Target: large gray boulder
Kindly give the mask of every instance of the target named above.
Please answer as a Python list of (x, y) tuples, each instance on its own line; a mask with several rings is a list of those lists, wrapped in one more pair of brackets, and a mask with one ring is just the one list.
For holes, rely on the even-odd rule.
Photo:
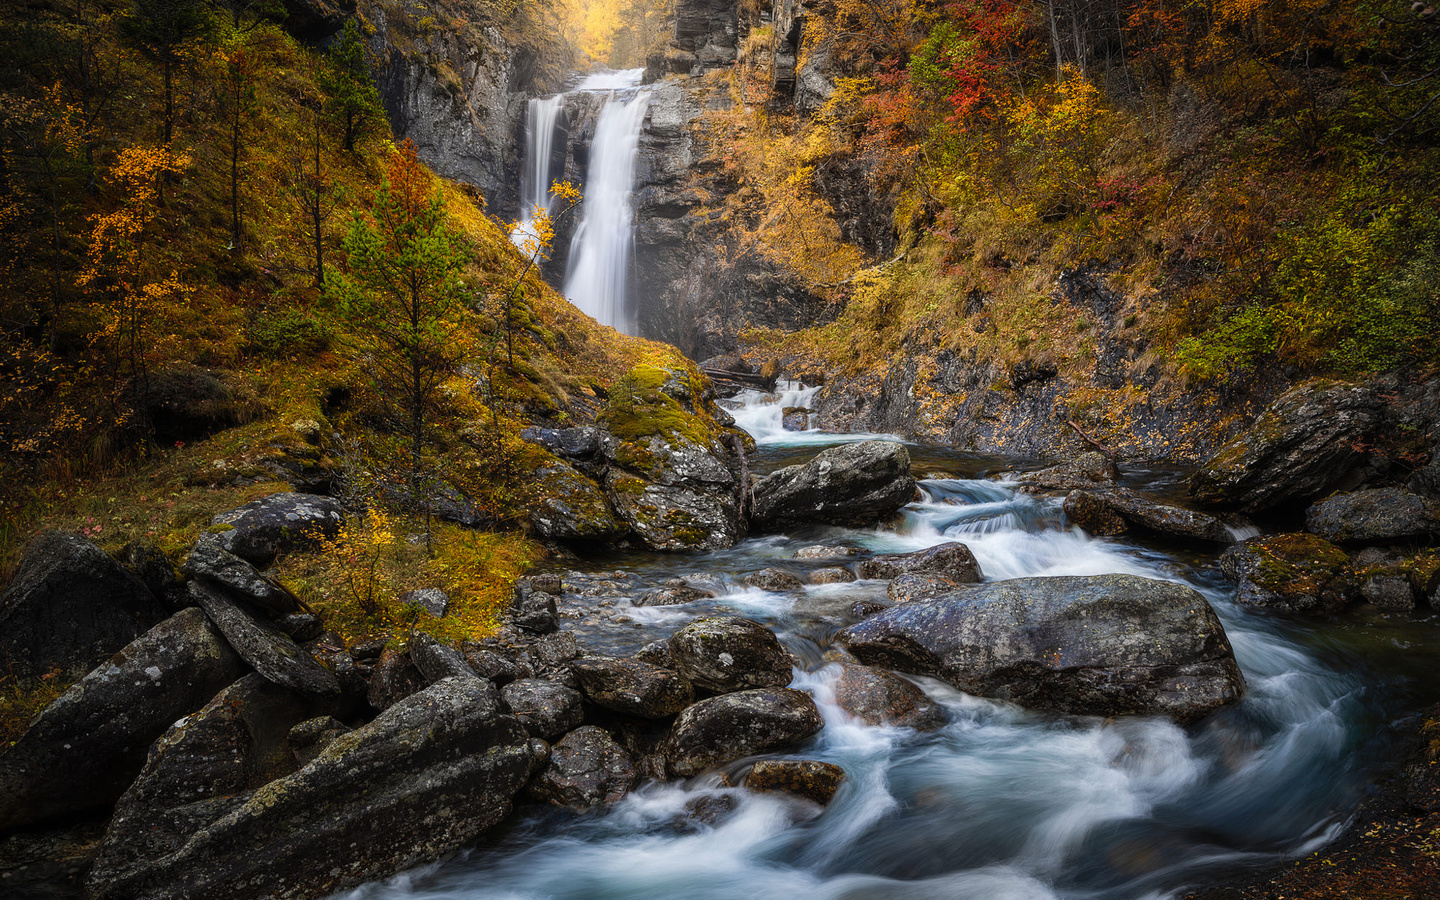
[(557, 459), (535, 470), (530, 479), (532, 498), (530, 505), (530, 520), (532, 531), (542, 539), (566, 541), (608, 541), (624, 535), (629, 528), (615, 516), (603, 489), (570, 465)]
[(56, 667), (65, 678), (78, 678), (166, 617), (164, 608), (143, 583), (83, 536), (64, 532), (46, 532), (33, 539), (26, 548), (12, 582), (0, 600), (0, 670), (20, 678), (36, 677)]
[(220, 528), (210, 539), (215, 540), (222, 549), (258, 566), (268, 566), (279, 553), (311, 548), (326, 538), (333, 538), (344, 523), (344, 508), (332, 498), (309, 494), (283, 492), (268, 496), (215, 516), (212, 521), (212, 528)]
[(676, 632), (669, 640), (669, 649), (676, 668), (686, 679), (704, 690), (721, 693), (761, 687), (783, 687), (791, 683), (793, 664), (773, 631), (749, 618), (716, 616), (697, 619)]
[(913, 683), (892, 672), (852, 663), (840, 663), (841, 671), (833, 687), (836, 704), (848, 713), (869, 725), (907, 727), (922, 731), (935, 730), (945, 724), (944, 712)]
[(671, 776), (688, 777), (710, 768), (748, 756), (782, 750), (818, 732), (824, 724), (814, 700), (804, 692), (787, 688), (765, 688), (737, 692), (702, 700), (679, 714), (660, 747)]
[(845, 629), (836, 638), (863, 663), (938, 677), (969, 693), (1011, 701), (1026, 707), (1070, 713), (1100, 715), (1163, 714), (1182, 721), (1194, 720), (1240, 696), (1244, 683), (1221, 623), (1201, 594), (1183, 585), (1125, 575), (1016, 579), (971, 587), (942, 598), (895, 607)]
[(997, 477), (1003, 480), (1015, 482), (1030, 490), (1047, 491), (1067, 491), (1081, 489), (1103, 489), (1113, 486), (1119, 473), (1113, 461), (1100, 452), (1090, 451), (1072, 459), (1043, 469), (1022, 473), (1008, 473)]
[(825, 450), (807, 463), (783, 468), (765, 477), (754, 486), (754, 506), (751, 516), (752, 526), (759, 530), (773, 530), (804, 523), (869, 525), (901, 508), (916, 497), (916, 483), (910, 472), (910, 457), (903, 443), (875, 440), (843, 445)]
[(39, 715), (17, 742), (0, 756), (0, 832), (107, 805), (120, 796), (142, 768), (148, 747), (177, 719), (201, 707), (222, 688), (241, 677), (246, 667), (201, 610), (191, 607), (176, 614), (145, 633), (69, 689)]
[(1364, 457), (1359, 447), (1377, 425), (1382, 404), (1371, 387), (1313, 382), (1294, 388), (1276, 400), (1243, 435), (1214, 454), (1191, 479), (1190, 495), (1201, 505), (1239, 509), (1247, 513), (1302, 504), (1333, 489)]
[(1440, 502), (1397, 488), (1381, 488), (1353, 492), (1330, 497), (1314, 504), (1307, 510), (1305, 530), (1334, 543), (1347, 544), (1374, 544), (1410, 541), (1427, 542), (1440, 534)]
[(584, 718), (583, 697), (579, 692), (565, 685), (542, 679), (519, 679), (505, 686), (501, 691), (502, 701), (532, 735), (547, 740), (552, 740), (579, 726)]
[(273, 613), (286, 614), (299, 611), (302, 607), (297, 598), (277, 581), (263, 574), (250, 563), (222, 548), (217, 540), (200, 540), (185, 561), (184, 571), (189, 577), (219, 588), (228, 595), (252, 604)]
[(303, 769), (258, 788), (248, 799), (190, 837), (175, 851), (133, 864), (121, 877), (91, 885), (95, 900), (158, 900), (186, 896), (220, 900), (241, 900), (322, 897), (435, 859), (478, 838), (508, 814), (513, 800), (544, 755), (514, 717), (503, 713), (488, 682), (473, 677), (446, 680), (399, 702), (365, 726), (338, 737)]

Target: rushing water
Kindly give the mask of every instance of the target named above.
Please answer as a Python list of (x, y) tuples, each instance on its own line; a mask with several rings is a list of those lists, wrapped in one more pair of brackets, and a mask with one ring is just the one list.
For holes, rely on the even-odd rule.
[[(801, 661), (794, 683), (816, 696), (826, 728), (788, 755), (842, 765), (848, 778), (829, 808), (722, 787), (714, 775), (679, 784), (648, 784), (602, 815), (531, 810), (488, 847), (355, 892), (356, 900), (604, 900), (695, 900), (943, 898), (947, 900), (1118, 900), (1173, 897), (1185, 887), (1306, 852), (1333, 837), (1370, 778), (1382, 725), (1415, 697), (1405, 671), (1384, 665), (1408, 631), (1387, 631), (1385, 623), (1330, 623), (1261, 615), (1241, 610), (1213, 566), (1214, 554), (1157, 543), (1093, 538), (1066, 526), (1056, 500), (1029, 496), (981, 475), (1005, 467), (1001, 459), (912, 446), (925, 497), (891, 522), (868, 530), (816, 526), (794, 534), (754, 537), (729, 550), (689, 556), (633, 554), (594, 562), (597, 577), (640, 590), (681, 574), (719, 596), (681, 607), (631, 608), (622, 599), (606, 622), (589, 615), (566, 623), (596, 652), (626, 653), (716, 609), (768, 622)], [(1041, 714), (966, 695), (932, 679), (917, 683), (946, 710), (948, 725), (936, 733), (863, 726), (834, 704), (830, 690), (837, 672), (821, 655), (855, 600), (884, 597), (884, 582), (822, 585), (783, 595), (744, 586), (742, 576), (770, 564), (802, 574), (834, 561), (792, 559), (796, 548), (823, 541), (882, 551), (912, 550), (948, 540), (968, 543), (989, 579), (1044, 575), (1127, 573), (1182, 582), (1204, 593), (1223, 620), (1248, 684), (1246, 699), (1187, 729), (1157, 717), (1109, 720)], [(779, 428), (779, 409), (809, 400), (804, 390), (793, 386), (776, 401), (754, 395), (735, 417), (759, 438), (761, 471), (805, 457), (843, 437), (788, 433)], [(686, 804), (705, 794), (731, 794), (736, 812), (713, 827), (686, 821)], [(1173, 472), (1142, 472), (1129, 479), (1161, 493), (1176, 482)]]
[(552, 210), (553, 161), (555, 153), (555, 139), (560, 117), (564, 110), (565, 95), (559, 94), (548, 98), (533, 98), (528, 101), (526, 125), (526, 146), (522, 172), (520, 222), (511, 235), (513, 243), (523, 248), (527, 241), (537, 238), (534, 226), (537, 210), (548, 216)]

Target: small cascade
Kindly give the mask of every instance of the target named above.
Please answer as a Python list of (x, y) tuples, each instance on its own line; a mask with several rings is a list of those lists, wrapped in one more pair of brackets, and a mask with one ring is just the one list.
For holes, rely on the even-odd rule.
[(634, 331), (635, 314), (627, 302), (626, 283), (634, 241), (634, 211), (632, 198), (640, 135), (649, 102), (648, 93), (640, 92), (626, 100), (614, 93), (600, 113), (591, 149), (589, 174), (584, 190), (584, 215), (572, 238), (570, 264), (563, 293), (578, 307), (601, 322), (628, 334)]
[(560, 117), (564, 110), (565, 96), (561, 94), (546, 98), (533, 98), (529, 100), (527, 108), (526, 143), (521, 191), (520, 223), (511, 236), (516, 246), (523, 247), (527, 239), (535, 237), (534, 224), (536, 210), (542, 210), (548, 215), (551, 211), (552, 196), (554, 143)]

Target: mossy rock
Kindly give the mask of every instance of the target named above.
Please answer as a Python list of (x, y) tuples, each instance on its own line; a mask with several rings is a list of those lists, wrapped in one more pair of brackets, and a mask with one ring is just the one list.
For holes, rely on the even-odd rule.
[(552, 457), (545, 465), (534, 472), (532, 484), (534, 499), (530, 506), (530, 523), (535, 534), (544, 539), (571, 541), (612, 540), (628, 532), (627, 526), (617, 518), (603, 490), (573, 467)]
[(1354, 585), (1349, 558), (1340, 548), (1314, 535), (1296, 533), (1265, 536), (1251, 539), (1234, 546), (1221, 557), (1220, 566), (1227, 576), (1239, 583), (1238, 601), (1244, 605), (1285, 610), (1329, 610), (1344, 606), (1352, 599)]

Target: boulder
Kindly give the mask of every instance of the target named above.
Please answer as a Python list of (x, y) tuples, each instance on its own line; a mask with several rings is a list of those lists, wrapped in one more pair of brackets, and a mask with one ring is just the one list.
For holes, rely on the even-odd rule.
[(783, 407), (782, 412), (782, 429), (789, 431), (804, 431), (808, 429), (809, 419), (809, 409), (802, 407)]
[(576, 459), (590, 459), (599, 453), (599, 442), (597, 429), (593, 425), (560, 429), (550, 429), (535, 427), (528, 427), (520, 431), (520, 438), (539, 445), (554, 455)]
[(600, 452), (608, 464), (603, 484), (614, 510), (648, 549), (664, 551), (728, 548), (745, 535), (747, 525), (740, 511), (739, 453), (747, 436), (721, 425), (715, 414), (721, 412), (706, 400), (704, 377), (685, 369), (642, 365), (634, 367), (613, 391), (598, 419)]
[(178, 441), (191, 441), (234, 426), (241, 421), (242, 411), (232, 392), (214, 376), (199, 368), (188, 366), (176, 366), (149, 374), (142, 387), (139, 383), (132, 387), (134, 403), (153, 429), (155, 439), (165, 446)]
[(804, 585), (802, 581), (792, 573), (776, 568), (764, 568), (745, 577), (743, 582), (752, 587), (774, 592), (797, 591), (802, 589)]
[(518, 662), (492, 650), (470, 643), (462, 644), (462, 653), (467, 663), (476, 674), (491, 681), (500, 688), (518, 679), (533, 675), (528, 666), (521, 666)]
[(1428, 542), (1440, 535), (1440, 503), (1399, 488), (1378, 488), (1337, 495), (1313, 504), (1306, 512), (1305, 530), (1337, 544), (1371, 544), (1402, 542)]
[(678, 716), (661, 746), (668, 772), (673, 776), (688, 777), (710, 768), (748, 756), (782, 750), (817, 733), (824, 724), (812, 698), (804, 692), (787, 688), (764, 688), (737, 692), (703, 700), (689, 707)]
[(444, 618), (449, 608), (450, 598), (444, 591), (438, 588), (425, 588), (406, 592), (398, 598), (402, 605), (411, 606), (423, 612), (431, 618)]
[(879, 555), (862, 561), (859, 565), (859, 575), (865, 579), (893, 579), (905, 574), (921, 574), (939, 576), (961, 585), (981, 581), (982, 575), (978, 563), (966, 545), (956, 542), (947, 542), (932, 547), (904, 554)]
[(1359, 448), (1377, 425), (1382, 404), (1372, 388), (1354, 385), (1312, 382), (1296, 387), (1277, 399), (1244, 434), (1215, 453), (1191, 479), (1189, 490), (1193, 498), (1204, 506), (1234, 508), (1249, 513), (1303, 504), (1335, 488), (1364, 457)]
[(200, 609), (188, 608), (161, 622), (90, 673), (39, 714), (13, 746), (0, 755), (0, 832), (107, 805), (120, 796), (144, 765), (147, 748), (177, 719), (201, 707), (221, 689), (244, 674), (244, 664)]
[(298, 599), (277, 581), (261, 573), (249, 562), (223, 549), (215, 539), (201, 539), (192, 550), (185, 562), (184, 571), (190, 578), (219, 589), (226, 595), (249, 603), (273, 613), (286, 614), (301, 610), (302, 606)]
[(583, 699), (580, 693), (562, 684), (542, 679), (520, 679), (505, 686), (500, 692), (503, 702), (532, 736), (552, 740), (579, 726), (583, 720)]
[(211, 525), (224, 529), (214, 533), (221, 548), (257, 566), (268, 566), (279, 553), (314, 548), (321, 540), (336, 537), (344, 521), (344, 510), (336, 499), (316, 495), (285, 492), (268, 496), (215, 516)]
[(1164, 714), (1181, 721), (1192, 721), (1241, 696), (1244, 683), (1221, 623), (1203, 597), (1186, 586), (1127, 575), (1106, 575), (1016, 579), (969, 587), (941, 598), (894, 607), (841, 631), (836, 640), (863, 663), (942, 678), (960, 690), (1042, 710), (1103, 716)]
[(172, 561), (154, 544), (148, 541), (140, 540), (127, 543), (117, 555), (117, 560), (126, 571), (138, 578), (169, 613), (177, 612), (191, 604), (183, 579)]
[(999, 477), (1004, 480), (1020, 484), (1026, 488), (1047, 491), (1065, 491), (1100, 488), (1112, 486), (1119, 474), (1112, 459), (1097, 451), (1092, 451), (1080, 455), (1074, 459), (1040, 470), (1018, 474), (1008, 473)]
[(269, 680), (303, 693), (340, 694), (340, 686), (334, 675), (274, 624), (246, 611), (241, 605), (199, 581), (193, 581), (188, 585), (191, 596), (224, 635), (226, 640), (245, 661)]
[(514, 586), (510, 610), (510, 619), (517, 628), (537, 634), (547, 634), (556, 630), (558, 625), (557, 610), (554, 595), (535, 589), (529, 580), (521, 578)]
[(1093, 534), (1110, 535), (1122, 533), (1132, 527), (1170, 536), (1220, 543), (1234, 543), (1235, 537), (1223, 521), (1213, 515), (1159, 502), (1128, 490), (1115, 489), (1102, 494), (1081, 490), (1073, 491), (1066, 496), (1063, 508), (1068, 519)]
[(593, 726), (584, 726), (568, 733), (552, 747), (548, 762), (530, 783), (526, 791), (533, 799), (554, 805), (581, 810), (616, 804), (633, 788), (639, 777), (631, 755), (603, 729)]
[(596, 705), (622, 714), (651, 719), (665, 718), (679, 712), (693, 702), (694, 694), (690, 684), (676, 671), (636, 660), (596, 656), (586, 656), (572, 661), (568, 664), (578, 678), (584, 695)]
[(336, 739), (304, 769), (260, 787), (241, 804), (195, 833), (174, 851), (138, 864), (125, 876), (91, 886), (95, 900), (153, 900), (187, 895), (217, 900), (310, 898), (326, 896), (435, 859), (475, 840), (509, 813), (514, 798), (543, 756), (514, 717), (504, 714), (483, 679), (457, 678), (436, 684), (392, 706), (369, 724)]
[(857, 580), (855, 574), (848, 569), (840, 567), (827, 567), (811, 571), (809, 578), (811, 584), (819, 584), (851, 583)]
[(908, 573), (895, 576), (887, 586), (887, 595), (894, 603), (901, 604), (928, 599), (957, 590), (960, 586), (959, 582), (937, 575), (918, 573)]
[(595, 483), (568, 464), (556, 460), (535, 470), (531, 482), (530, 522), (533, 533), (541, 539), (567, 541), (608, 541), (624, 535), (629, 528), (615, 516), (604, 491)]
[(835, 702), (849, 714), (869, 725), (907, 727), (922, 731), (932, 731), (946, 724), (943, 710), (911, 682), (892, 672), (852, 663), (838, 663), (841, 672), (833, 687)]
[(641, 594), (633, 600), (634, 605), (638, 607), (673, 606), (712, 597), (711, 593), (688, 586), (668, 586), (650, 590)]
[(78, 678), (166, 617), (165, 609), (145, 585), (83, 536), (62, 532), (46, 532), (29, 542), (10, 584), (0, 601), (0, 665), (5, 673), (20, 678), (36, 677), (57, 668), (66, 679)]
[(720, 693), (763, 687), (784, 687), (792, 681), (792, 662), (774, 633), (759, 623), (745, 618), (716, 616), (697, 619), (672, 635), (668, 645), (677, 670), (694, 685), (709, 691)]
[(753, 485), (754, 505), (751, 517), (752, 525), (758, 529), (775, 530), (798, 524), (813, 523), (848, 525), (869, 525), (896, 511), (916, 497), (916, 484), (910, 472), (910, 457), (903, 443), (875, 440), (842, 445), (822, 451), (808, 463), (781, 468)]
[(1381, 609), (1402, 610), (1415, 610), (1421, 597), (1409, 573), (1402, 570), (1389, 570), (1381, 569), (1357, 573), (1358, 594), (1366, 602)]
[(476, 674), (460, 651), (423, 632), (415, 632), (411, 637), (409, 644), (409, 654), (412, 662), (429, 683), (436, 683), (448, 677), (467, 676)]
[(1236, 600), (1243, 605), (1273, 609), (1298, 611), (1331, 610), (1344, 606), (1349, 600), (1354, 587), (1349, 577), (1350, 561), (1343, 551), (1321, 538), (1306, 534), (1281, 534), (1251, 538), (1230, 548), (1219, 560), (1219, 566), (1226, 576), (1240, 585)]
[(382, 711), (425, 688), (427, 683), (425, 677), (414, 664), (408, 652), (393, 645), (385, 645), (371, 672), (367, 694), (367, 701), (374, 710)]
[(819, 559), (850, 558), (862, 555), (867, 552), (860, 548), (844, 546), (811, 545), (797, 549), (791, 558), (798, 559)]
[(744, 779), (743, 786), (749, 790), (761, 793), (782, 792), (805, 798), (823, 806), (828, 805), (838, 791), (845, 778), (844, 770), (837, 765), (811, 760), (761, 760), (754, 765)]
[(337, 739), (353, 730), (336, 719), (332, 716), (320, 716), (294, 725), (287, 736), (287, 742), (300, 767), (307, 765)]
[(292, 729), (324, 711), (314, 698), (295, 693), (252, 673), (219, 693), (200, 710), (177, 721), (151, 747), (143, 770), (118, 802), (91, 874), (92, 886), (124, 879), (151, 861), (177, 851), (195, 833), (215, 822), (249, 797), (251, 791), (276, 778), (287, 776), (301, 767), (288, 740)]

